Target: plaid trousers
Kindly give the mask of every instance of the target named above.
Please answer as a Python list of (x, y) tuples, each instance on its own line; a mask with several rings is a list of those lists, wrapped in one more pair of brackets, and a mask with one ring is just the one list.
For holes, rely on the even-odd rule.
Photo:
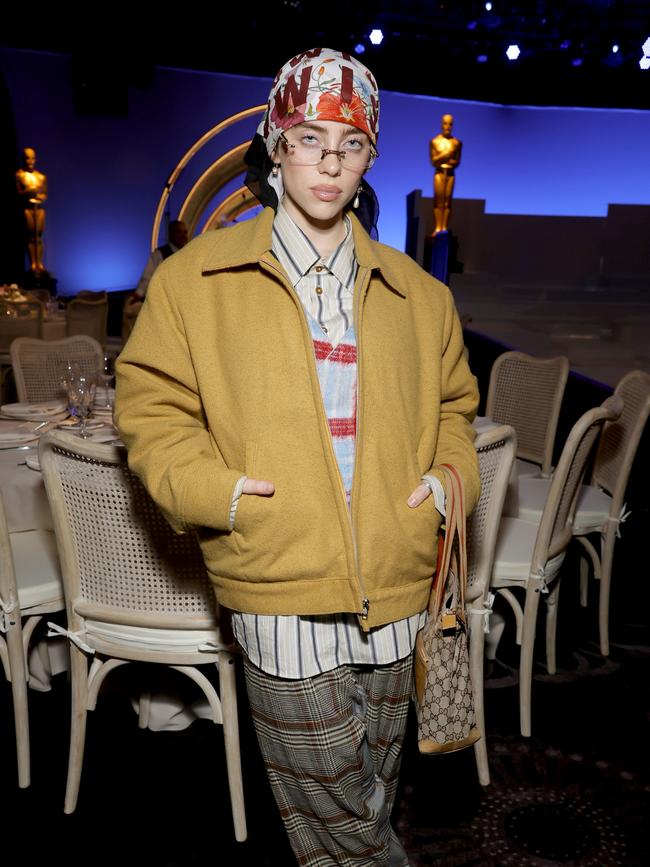
[(261, 671), (244, 656), (244, 669), (254, 724), (271, 785), (298, 864), (302, 867), (407, 867), (408, 859), (389, 821), (396, 791), (409, 703), (412, 694), (413, 654), (401, 660), (382, 666), (345, 665), (303, 681), (278, 678)]

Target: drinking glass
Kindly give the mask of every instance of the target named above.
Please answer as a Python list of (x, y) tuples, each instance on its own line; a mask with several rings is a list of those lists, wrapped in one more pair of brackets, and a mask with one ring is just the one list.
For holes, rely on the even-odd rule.
[(69, 386), (81, 376), (81, 369), (78, 362), (72, 360), (68, 360), (59, 366), (59, 380), (61, 384), (63, 392), (67, 395)]
[(96, 384), (84, 375), (80, 375), (78, 378), (68, 382), (67, 388), (68, 400), (68, 407), (71, 415), (80, 420), (79, 436), (85, 439), (88, 435), (86, 430), (87, 420), (92, 411), (94, 403)]
[(111, 411), (112, 411), (112, 404), (110, 399), (109, 386), (115, 374), (115, 355), (112, 353), (108, 353), (104, 355), (103, 362), (103, 367), (99, 372), (105, 391), (105, 409)]

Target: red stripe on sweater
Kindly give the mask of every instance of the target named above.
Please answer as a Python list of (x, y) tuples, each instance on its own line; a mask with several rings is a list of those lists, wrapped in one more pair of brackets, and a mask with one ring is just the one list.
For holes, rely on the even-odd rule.
[(341, 364), (355, 364), (357, 360), (357, 355), (356, 346), (350, 344), (340, 343), (334, 351), (330, 342), (313, 339), (316, 360), (321, 361), (330, 358), (330, 361)]
[(355, 345), (344, 343), (339, 343), (339, 344), (331, 355), (330, 361), (343, 364), (356, 364), (357, 360), (357, 350)]
[(328, 421), (330, 432), (332, 437), (348, 437), (356, 435), (356, 417), (350, 418), (329, 418)]

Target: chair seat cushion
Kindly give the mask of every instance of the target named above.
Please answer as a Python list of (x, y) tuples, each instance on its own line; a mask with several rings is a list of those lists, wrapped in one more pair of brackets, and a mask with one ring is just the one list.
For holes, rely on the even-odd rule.
[[(531, 563), (539, 525), (521, 519), (504, 517), (501, 522), (497, 539), (491, 586), (496, 587), (502, 587), (520, 584), (524, 586), (530, 575)], [(551, 577), (556, 574), (564, 558), (564, 551), (547, 562), (546, 571), (547, 576)]]
[(540, 465), (536, 464), (536, 463), (517, 458), (514, 467), (516, 475), (520, 478), (536, 478), (540, 477), (541, 469)]
[(599, 531), (605, 527), (612, 505), (612, 497), (599, 488), (589, 485), (583, 485), (579, 494), (576, 514), (574, 524), (574, 534), (582, 534), (594, 531)]
[[(199, 646), (209, 642), (219, 645), (216, 649), (227, 647), (216, 630), (187, 630), (165, 629), (117, 624), (89, 619), (85, 621), (86, 627), (86, 637), (91, 645), (93, 637), (103, 641), (135, 648), (164, 652), (196, 652)], [(208, 654), (205, 661), (209, 661)]]
[[(599, 531), (604, 525), (609, 515), (612, 499), (610, 495), (593, 486), (583, 485), (579, 493), (577, 509), (574, 524), (574, 535), (581, 535), (588, 532)], [(518, 517), (523, 520), (539, 524), (550, 486), (550, 480), (526, 478), (519, 480), (518, 489)]]
[(63, 589), (55, 538), (53, 531), (45, 530), (29, 530), (31, 531), (9, 533), (9, 537), (14, 563), (20, 608), (24, 612), (41, 605), (49, 605), (59, 602), (62, 609), (64, 605)]

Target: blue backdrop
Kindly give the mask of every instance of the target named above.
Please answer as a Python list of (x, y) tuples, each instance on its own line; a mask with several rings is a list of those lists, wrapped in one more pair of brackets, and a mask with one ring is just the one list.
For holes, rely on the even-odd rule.
[[(148, 255), (152, 221), (165, 181), (185, 151), (205, 132), (228, 115), (265, 101), (272, 80), (166, 68), (156, 68), (149, 88), (129, 87), (127, 118), (80, 117), (74, 110), (71, 60), (66, 56), (0, 48), (0, 62), (11, 97), (20, 147), (31, 146), (37, 150), (37, 167), (48, 175), (49, 193), (46, 238), (46, 265), (58, 279), (60, 292), (71, 295), (81, 289), (127, 289), (135, 286)], [(456, 197), (486, 199), (486, 210), (493, 213), (603, 216), (609, 204), (650, 204), (650, 112), (633, 111), (499, 106), (382, 91), (379, 147), (381, 156), (369, 176), (381, 202), (380, 240), (403, 250), (406, 224), (405, 194), (416, 188), (431, 195), (432, 170), (428, 158), (428, 140), (439, 131), (440, 115), (450, 111), (455, 117), (454, 133), (463, 141), (463, 161), (457, 173)], [(206, 147), (188, 166), (171, 198), (171, 217), (200, 172), (226, 149), (253, 135), (255, 119), (238, 125)]]

